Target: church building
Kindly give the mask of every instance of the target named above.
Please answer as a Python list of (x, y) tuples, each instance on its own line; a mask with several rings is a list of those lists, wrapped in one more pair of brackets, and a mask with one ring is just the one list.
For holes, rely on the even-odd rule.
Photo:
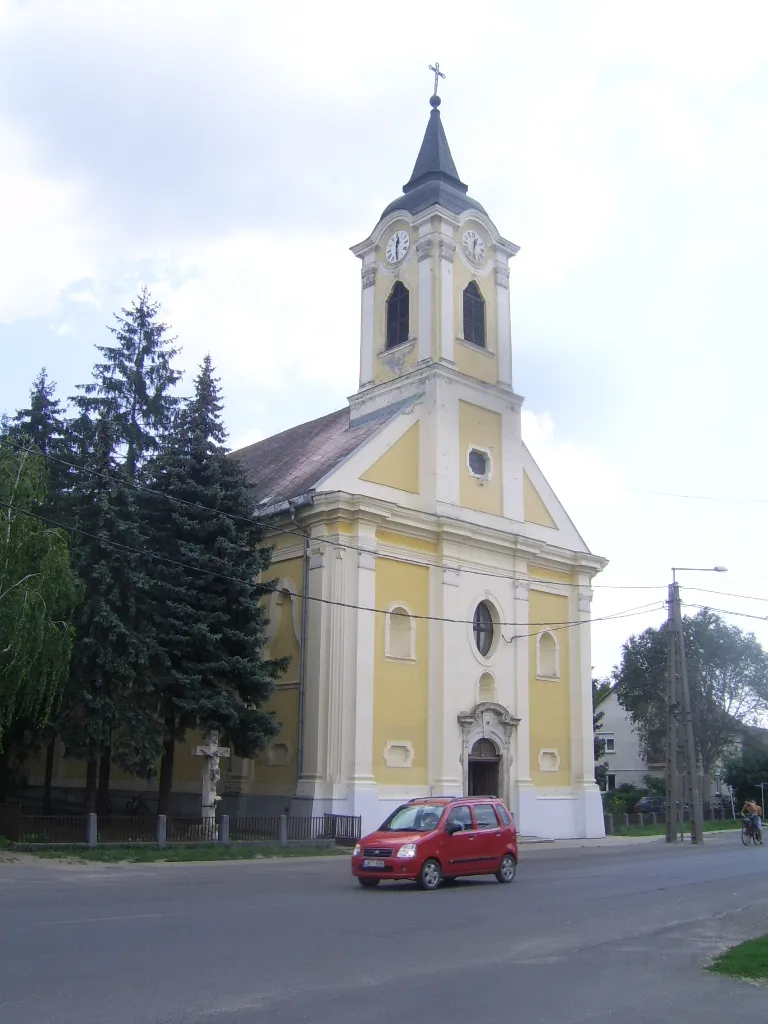
[(269, 607), (269, 655), (292, 659), (270, 703), (282, 730), (264, 754), (251, 762), (230, 758), (223, 773), (225, 795), (251, 813), (353, 814), (362, 816), (363, 831), (376, 827), (394, 807), (409, 798), (428, 795), (499, 794), (515, 814), (521, 834), (551, 837), (603, 836), (602, 802), (594, 779), (590, 639), (591, 581), (607, 562), (591, 554), (521, 439), (521, 397), (513, 390), (509, 261), (518, 253), (459, 177), (444, 131), (436, 93), (421, 148), (403, 192), (384, 209), (369, 236), (351, 249), (361, 263), (360, 385), (346, 407), (238, 451), (255, 487), (259, 515), (275, 523), (272, 575), (278, 582)]

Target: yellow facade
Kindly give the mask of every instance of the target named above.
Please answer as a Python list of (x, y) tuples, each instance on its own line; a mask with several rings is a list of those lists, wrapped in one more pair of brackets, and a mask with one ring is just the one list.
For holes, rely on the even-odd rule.
[(524, 521), (554, 529), (558, 529), (554, 520), (527, 473), (523, 470), (523, 487)]
[[(563, 623), (568, 621), (569, 598), (564, 595), (552, 594), (532, 589), (529, 594), (530, 632), (535, 634), (529, 637), (529, 661), (530, 771), (533, 784), (544, 787), (568, 787), (571, 783), (571, 743), (569, 629), (558, 629), (553, 633), (559, 648), (559, 679), (539, 679), (536, 674), (537, 662), (537, 635), (547, 628), (540, 623)], [(539, 762), (541, 756), (543, 764), (551, 763), (554, 750), (559, 760), (559, 768), (555, 771), (542, 770)]]
[(365, 473), (361, 474), (361, 480), (411, 493), (419, 493), (419, 421), (417, 420)]
[[(395, 660), (387, 658), (385, 652), (385, 615), (377, 615), (375, 624), (374, 675), (373, 773), (377, 782), (387, 785), (425, 785), (428, 780), (427, 724), (428, 720), (428, 622), (419, 619), (415, 621), (416, 639), (414, 660)], [(397, 602), (404, 602), (414, 615), (429, 615), (429, 568), (379, 557), (376, 568), (376, 608), (388, 608)], [(387, 743), (410, 744), (413, 752), (413, 761), (409, 767), (388, 767), (384, 753)]]
[(414, 537), (384, 529), (377, 529), (376, 536), (378, 541), (383, 545), (405, 548), (410, 551), (426, 554), (436, 554), (440, 548), (436, 542)]
[[(459, 499), (462, 507), (501, 516), (503, 512), (502, 464), (502, 426), (500, 414), (465, 401), (459, 400)], [(490, 479), (482, 480), (472, 476), (467, 462), (469, 450), (474, 447), (483, 450), (491, 456), (492, 468)]]

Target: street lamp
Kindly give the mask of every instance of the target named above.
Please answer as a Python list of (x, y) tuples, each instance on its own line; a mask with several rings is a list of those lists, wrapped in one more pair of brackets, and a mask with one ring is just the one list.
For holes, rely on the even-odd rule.
[[(685, 758), (685, 796), (690, 807), (691, 829), (691, 843), (703, 843), (703, 819), (692, 716), (685, 655), (679, 585), (676, 580), (676, 572), (726, 572), (725, 566), (708, 567), (672, 567), (673, 580), (668, 589), (667, 656), (667, 808), (666, 842), (676, 842), (678, 807), (683, 817), (680, 785), (681, 781), (678, 769), (679, 725), (682, 724)], [(683, 721), (678, 724), (678, 713)]]

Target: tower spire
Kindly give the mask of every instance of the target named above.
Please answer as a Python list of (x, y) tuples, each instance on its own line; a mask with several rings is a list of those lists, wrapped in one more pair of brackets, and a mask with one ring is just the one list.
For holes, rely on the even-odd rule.
[(449, 185), (466, 194), (467, 186), (460, 180), (443, 127), (439, 110), (441, 99), (437, 92), (440, 79), (445, 79), (445, 75), (440, 69), (440, 64), (436, 61), (434, 65), (429, 65), (429, 70), (435, 74), (434, 91), (429, 101), (432, 109), (420, 150), (410, 179), (403, 187), (403, 193), (408, 193), (428, 182), (441, 182)]

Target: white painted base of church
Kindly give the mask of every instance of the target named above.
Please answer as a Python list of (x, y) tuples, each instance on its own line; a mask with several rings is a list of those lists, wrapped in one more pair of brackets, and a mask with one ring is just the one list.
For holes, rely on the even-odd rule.
[[(603, 838), (605, 834), (601, 795), (595, 783), (567, 789), (546, 790), (531, 786), (520, 785), (513, 790), (510, 809), (514, 812), (518, 835), (547, 839)], [(345, 796), (315, 796), (309, 799), (297, 799), (292, 802), (291, 813), (300, 813), (319, 817), (325, 814), (353, 815), (361, 817), (362, 835), (376, 830), (395, 809), (411, 799), (433, 795), (429, 787), (404, 787), (395, 791), (393, 787), (365, 785), (351, 788)], [(440, 788), (440, 796), (462, 796), (460, 788), (453, 792)]]

